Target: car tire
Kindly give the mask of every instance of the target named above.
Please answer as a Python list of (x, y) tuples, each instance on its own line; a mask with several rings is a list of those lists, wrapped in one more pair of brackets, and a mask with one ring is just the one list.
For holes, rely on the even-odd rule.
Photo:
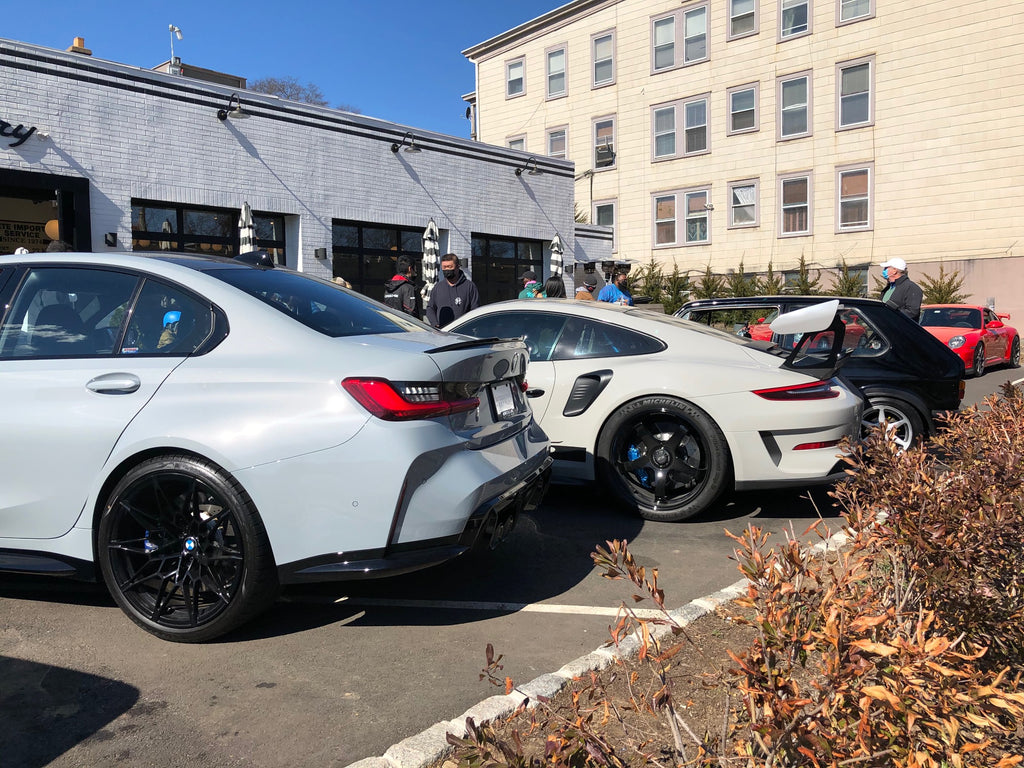
[(100, 517), (96, 551), (104, 579), (115, 601), (136, 624), (163, 640), (191, 643), (211, 640), (243, 624), (272, 603), (278, 592), (276, 568), (266, 531), (253, 503), (240, 484), (211, 462), (185, 455), (151, 457), (131, 469), (115, 486)]
[(718, 499), (729, 484), (731, 475), (730, 456), (726, 440), (721, 430), (706, 413), (690, 403), (669, 397), (647, 397), (626, 404), (611, 416), (600, 433), (596, 451), (598, 476), (621, 503), (647, 520), (670, 522), (682, 521), (706, 510)]
[(985, 367), (986, 355), (983, 344), (979, 342), (974, 354), (972, 366), (972, 371), (974, 376), (979, 378), (984, 375)]
[(1020, 337), (1014, 337), (1011, 345), (1011, 349), (1008, 361), (1008, 365), (1012, 368), (1020, 368)]
[(904, 451), (919, 442), (924, 436), (923, 418), (917, 409), (904, 401), (892, 397), (870, 397), (862, 416), (862, 433), (865, 437), (885, 421), (887, 425), (886, 432), (887, 438), (894, 440)]

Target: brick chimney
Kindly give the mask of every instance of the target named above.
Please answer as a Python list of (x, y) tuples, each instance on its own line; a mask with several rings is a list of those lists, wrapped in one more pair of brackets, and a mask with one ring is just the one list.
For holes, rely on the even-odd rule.
[(91, 56), (93, 51), (84, 47), (84, 37), (75, 37), (71, 46), (66, 49), (66, 51)]

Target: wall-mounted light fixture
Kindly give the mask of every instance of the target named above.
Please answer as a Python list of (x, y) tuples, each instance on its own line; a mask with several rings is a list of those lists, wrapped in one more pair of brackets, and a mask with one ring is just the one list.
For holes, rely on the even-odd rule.
[(538, 167), (536, 158), (531, 155), (521, 167), (517, 167), (514, 172), (517, 177), (521, 176), (524, 171), (527, 171), (528, 175), (541, 175), (543, 172)]
[(327, 249), (324, 247), (314, 248), (314, 257), (317, 259), (323, 260), (327, 258)]
[[(417, 153), (421, 151), (421, 148), (415, 144), (415, 140), (413, 134), (410, 132), (406, 132), (400, 142), (392, 143), (390, 148), (393, 153), (397, 153), (403, 146), (405, 147), (404, 151), (407, 152)], [(408, 143), (406, 146), (406, 141), (408, 138)]]
[(714, 205), (710, 203), (704, 205), (704, 209), (707, 211), (713, 211), (714, 209)]
[(250, 116), (242, 107), (237, 93), (231, 93), (227, 107), (219, 109), (217, 113), (218, 120), (225, 121), (230, 117), (233, 119), (244, 119)]
[(113, 248), (118, 246), (117, 245), (118, 236), (117, 232), (109, 232), (104, 234), (104, 242), (105, 246)]

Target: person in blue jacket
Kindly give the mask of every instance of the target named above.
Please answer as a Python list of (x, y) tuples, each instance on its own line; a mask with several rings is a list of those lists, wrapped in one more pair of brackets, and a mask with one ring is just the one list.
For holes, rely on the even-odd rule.
[(426, 309), (426, 318), (430, 325), (439, 328), (446, 326), (466, 313), (480, 305), (478, 289), (460, 268), (457, 256), (453, 253), (442, 255), (440, 264), (443, 277), (433, 288)]
[(623, 269), (617, 269), (613, 277), (612, 282), (604, 286), (598, 294), (597, 300), (603, 302), (633, 306), (634, 304), (633, 299), (627, 288), (627, 278), (628, 272)]

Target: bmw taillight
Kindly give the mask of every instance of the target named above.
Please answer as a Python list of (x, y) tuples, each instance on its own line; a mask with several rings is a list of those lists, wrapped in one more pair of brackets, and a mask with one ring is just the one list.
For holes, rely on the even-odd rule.
[(791, 401), (818, 400), (835, 398), (839, 396), (840, 390), (835, 386), (833, 381), (816, 381), (804, 384), (756, 390), (752, 391), (757, 395), (767, 400), (780, 401)]
[(398, 421), (426, 419), (475, 410), (480, 404), (479, 397), (458, 397), (445, 391), (439, 383), (391, 382), (385, 379), (369, 378), (347, 378), (341, 382), (343, 388), (363, 407), (373, 415), (383, 420)]

